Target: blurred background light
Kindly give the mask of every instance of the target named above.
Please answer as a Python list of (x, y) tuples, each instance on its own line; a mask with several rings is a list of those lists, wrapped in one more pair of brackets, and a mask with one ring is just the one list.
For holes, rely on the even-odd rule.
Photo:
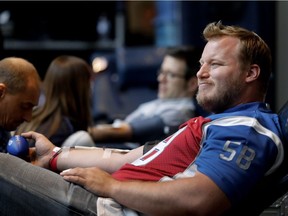
[(92, 61), (92, 67), (94, 72), (97, 73), (101, 72), (107, 69), (108, 65), (108, 60), (104, 57), (95, 57)]

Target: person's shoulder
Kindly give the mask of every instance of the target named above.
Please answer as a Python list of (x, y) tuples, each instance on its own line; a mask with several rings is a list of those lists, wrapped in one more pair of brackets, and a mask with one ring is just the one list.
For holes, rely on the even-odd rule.
[(265, 103), (259, 102), (250, 102), (252, 103), (248, 103), (240, 104), (236, 106), (230, 108), (220, 113), (213, 114), (209, 115), (209, 118), (213, 120), (224, 119), (226, 119), (226, 121), (235, 121), (235, 119), (238, 119), (243, 122), (247, 120), (247, 121), (251, 121), (248, 119), (253, 119), (259, 121), (263, 122), (261, 123), (275, 121), (273, 120), (277, 117), (277, 113), (271, 111), (269, 107)]
[(160, 100), (157, 98), (158, 99), (154, 99), (149, 101), (142, 102), (139, 106), (140, 107), (153, 105), (159, 103)]

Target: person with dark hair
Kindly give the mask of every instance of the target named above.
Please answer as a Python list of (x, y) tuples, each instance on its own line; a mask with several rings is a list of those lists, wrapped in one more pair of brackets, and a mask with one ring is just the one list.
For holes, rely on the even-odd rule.
[[(74, 56), (69, 56), (63, 55), (55, 58), (50, 64), (45, 75), (43, 83), (43, 88), (45, 101), (43, 105), (37, 107), (33, 112), (32, 121), (24, 123), (18, 127), (15, 134), (20, 134), (24, 132), (32, 130), (44, 134), (51, 142), (60, 147), (68, 137), (78, 131), (87, 131), (88, 126), (92, 124), (91, 110), (90, 84), (92, 73), (92, 69), (88, 63), (81, 58)], [(30, 143), (30, 147), (34, 147), (34, 143)], [(91, 145), (91, 142), (86, 144)]]
[(164, 57), (161, 67), (158, 72), (158, 98), (154, 100), (141, 104), (136, 110), (131, 113), (122, 121), (117, 120), (112, 124), (99, 124), (88, 129), (93, 139), (98, 147), (100, 142), (107, 146), (107, 142), (113, 142), (120, 143), (113, 146), (115, 147), (129, 147), (129, 145), (122, 144), (121, 142), (133, 142), (141, 145), (150, 140), (160, 140), (174, 133), (182, 123), (195, 116), (196, 108), (196, 104), (194, 100), (197, 89), (197, 82), (196, 73), (199, 67), (200, 50), (189, 46), (181, 46), (177, 47), (172, 47), (168, 48)]
[[(97, 215), (125, 215), (132, 212), (136, 215), (234, 215), (260, 215), (259, 210), (254, 201), (261, 196), (271, 196), (260, 191), (275, 187), (278, 172), (285, 159), (284, 150), (286, 146), (278, 115), (270, 110), (265, 101), (271, 69), (271, 53), (269, 47), (256, 33), (237, 26), (227, 26), (220, 22), (208, 24), (202, 33), (207, 42), (200, 58), (201, 67), (197, 73), (198, 83), (197, 102), (212, 114), (206, 117), (195, 117), (183, 124), (178, 131), (160, 142), (151, 149), (141, 146), (126, 153), (120, 152), (114, 149), (90, 148), (56, 148), (45, 136), (32, 131), (21, 134), (27, 138), (36, 140), (36, 148), (30, 152), (33, 165), (15, 157), (5, 154), (0, 154), (0, 204), (0, 215), (54, 215), (80, 214), (85, 215)], [(60, 172), (60, 176), (50, 171)], [(14, 192), (18, 196), (11, 196)]]
[(36, 69), (31, 63), (26, 60), (22, 58), (14, 57), (7, 57), (0, 61), (0, 152), (6, 152), (6, 147), (8, 140), (10, 137), (10, 131), (14, 130), (23, 122), (29, 122), (32, 117), (32, 110), (38, 103), (40, 92), (40, 78)]

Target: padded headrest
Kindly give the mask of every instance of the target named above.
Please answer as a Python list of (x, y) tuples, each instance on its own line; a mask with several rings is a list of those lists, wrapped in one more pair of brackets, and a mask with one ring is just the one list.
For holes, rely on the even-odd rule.
[(282, 107), (278, 113), (279, 118), (280, 122), (280, 124), (284, 137), (286, 140), (287, 142), (288, 140), (288, 100)]
[(157, 72), (160, 67), (164, 57), (165, 53), (165, 48), (161, 47), (147, 46), (139, 47), (120, 48), (116, 49), (116, 61), (117, 69), (119, 77), (119, 81), (118, 82), (120, 89), (124, 90), (130, 87), (149, 86), (156, 88), (158, 87), (157, 76)]

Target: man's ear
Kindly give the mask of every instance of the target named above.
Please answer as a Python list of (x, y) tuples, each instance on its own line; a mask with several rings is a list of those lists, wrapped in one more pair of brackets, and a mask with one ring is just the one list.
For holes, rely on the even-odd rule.
[(0, 99), (4, 97), (6, 93), (6, 85), (4, 83), (0, 83)]
[(247, 72), (246, 82), (251, 82), (255, 80), (257, 80), (260, 75), (260, 71), (261, 71), (260, 67), (256, 64), (252, 64), (249, 69), (248, 74)]

